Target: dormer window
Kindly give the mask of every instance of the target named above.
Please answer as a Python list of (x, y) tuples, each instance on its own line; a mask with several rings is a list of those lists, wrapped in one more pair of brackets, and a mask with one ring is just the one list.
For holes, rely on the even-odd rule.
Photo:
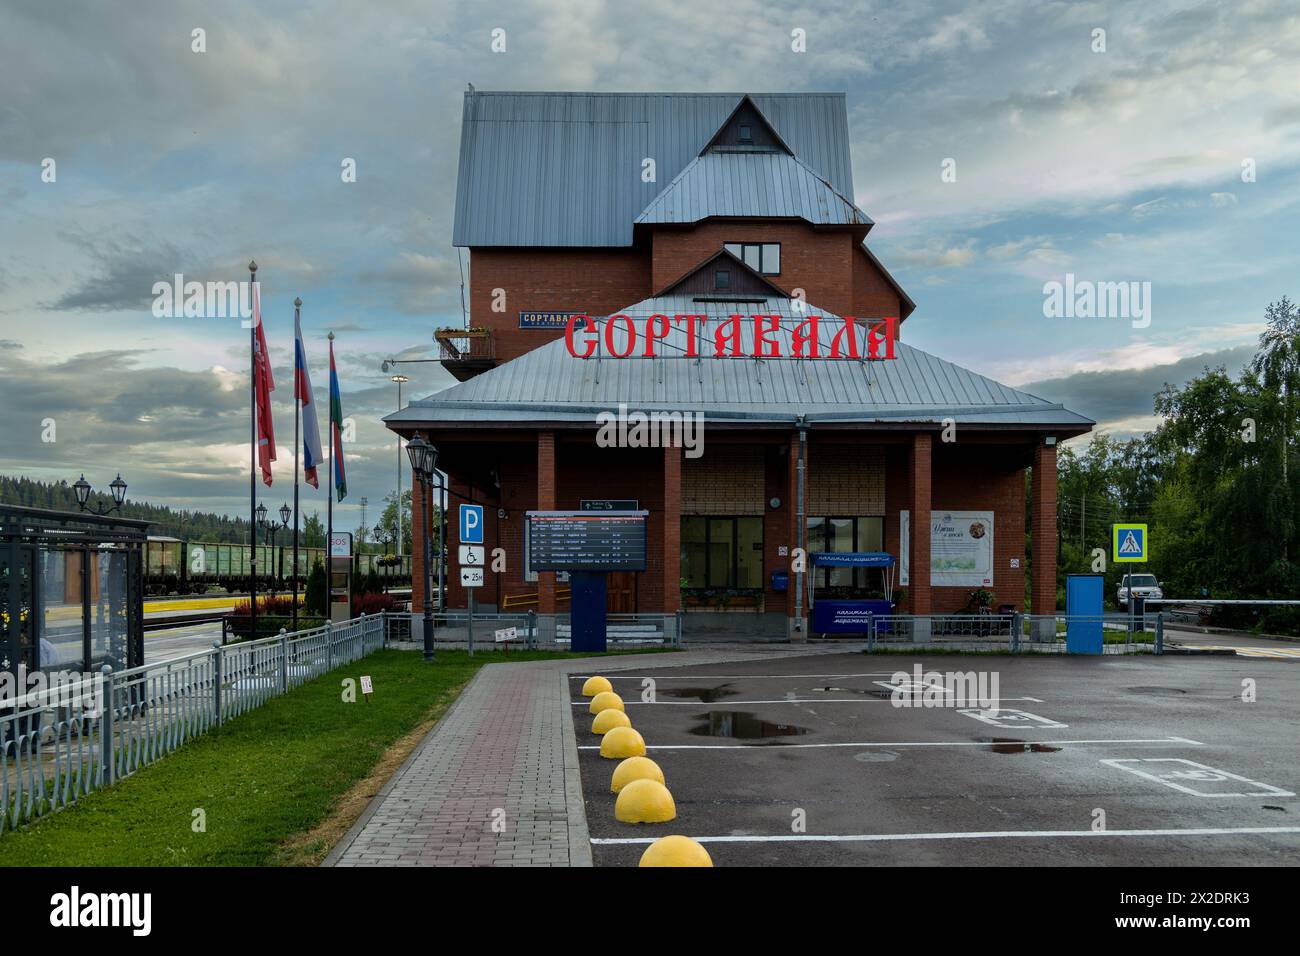
[(780, 275), (780, 243), (724, 243), (724, 248), (738, 258), (755, 271), (763, 275)]
[(738, 137), (739, 143), (747, 145), (752, 145), (753, 141), (752, 132), (752, 126), (745, 124), (739, 125), (739, 133)]
[(726, 269), (719, 269), (715, 271), (715, 277), (714, 287), (718, 290), (727, 290), (731, 288), (730, 275), (730, 271)]

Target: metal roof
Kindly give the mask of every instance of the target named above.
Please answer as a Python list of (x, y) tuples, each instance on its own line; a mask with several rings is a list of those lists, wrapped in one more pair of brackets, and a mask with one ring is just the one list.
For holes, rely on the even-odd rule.
[[(548, 93), (470, 91), (464, 99), (453, 244), (459, 246), (626, 246), (632, 244), (634, 219), (693, 161), (745, 96), (741, 93)], [(751, 94), (752, 100), (799, 158), (843, 196), (853, 196), (846, 104), (844, 93)], [(642, 181), (643, 159), (655, 160), (655, 182)]]
[[(544, 421), (594, 423), (595, 413), (616, 409), (620, 403), (644, 411), (702, 411), (709, 422), (792, 423), (801, 414), (810, 422), (937, 424), (950, 417), (957, 423), (1087, 430), (1095, 423), (1061, 406), (994, 381), (901, 342), (896, 344), (896, 359), (865, 362), (826, 359), (772, 360), (663, 357), (654, 359), (578, 358), (569, 354), (563, 339), (557, 339), (487, 372), (413, 403), (384, 419), (390, 426), (476, 422), (534, 424)], [(712, 330), (732, 315), (781, 314), (780, 329), (766, 338), (780, 342), (780, 355), (792, 355), (791, 332), (811, 314), (833, 321), (838, 317), (809, 305), (801, 312), (794, 301), (781, 297), (733, 302), (700, 300), (683, 294), (647, 299), (619, 313), (640, 319), (651, 315), (704, 314), (710, 318), (700, 326), (704, 355), (712, 355)], [(686, 327), (674, 324), (655, 350), (665, 355), (681, 356), (688, 343)], [(742, 353), (753, 353), (753, 322), (742, 323)], [(626, 349), (626, 323), (614, 323), (612, 337), (619, 351)], [(855, 325), (861, 354), (866, 354), (866, 329)], [(823, 327), (822, 350), (830, 345)]]
[(780, 151), (737, 151), (714, 149), (696, 158), (654, 199), (636, 219), (636, 223), (693, 223), (712, 216), (736, 217), (799, 218), (818, 225), (872, 225), (870, 217), (798, 158)]

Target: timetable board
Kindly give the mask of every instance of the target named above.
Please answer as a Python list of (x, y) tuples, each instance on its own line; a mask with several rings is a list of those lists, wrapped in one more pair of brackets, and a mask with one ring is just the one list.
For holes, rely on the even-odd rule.
[(647, 567), (647, 511), (531, 511), (526, 513), (530, 569), (536, 571), (644, 571)]

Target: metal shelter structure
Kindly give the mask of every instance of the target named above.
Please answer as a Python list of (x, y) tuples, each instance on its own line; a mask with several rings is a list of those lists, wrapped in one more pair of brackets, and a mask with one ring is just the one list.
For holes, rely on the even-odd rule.
[(143, 664), (143, 622), (144, 560), (148, 521), (56, 511), (0, 504), (0, 669), (12, 672), (46, 670), (97, 672), (107, 663), (116, 671)]

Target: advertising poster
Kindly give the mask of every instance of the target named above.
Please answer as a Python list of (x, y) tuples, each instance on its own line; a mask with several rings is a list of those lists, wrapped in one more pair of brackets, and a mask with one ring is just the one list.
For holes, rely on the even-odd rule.
[[(934, 510), (931, 514), (931, 585), (974, 588), (993, 586), (993, 511), (944, 511)], [(903, 510), (900, 514), (900, 584), (906, 586), (909, 582), (910, 556), (910, 513)]]

